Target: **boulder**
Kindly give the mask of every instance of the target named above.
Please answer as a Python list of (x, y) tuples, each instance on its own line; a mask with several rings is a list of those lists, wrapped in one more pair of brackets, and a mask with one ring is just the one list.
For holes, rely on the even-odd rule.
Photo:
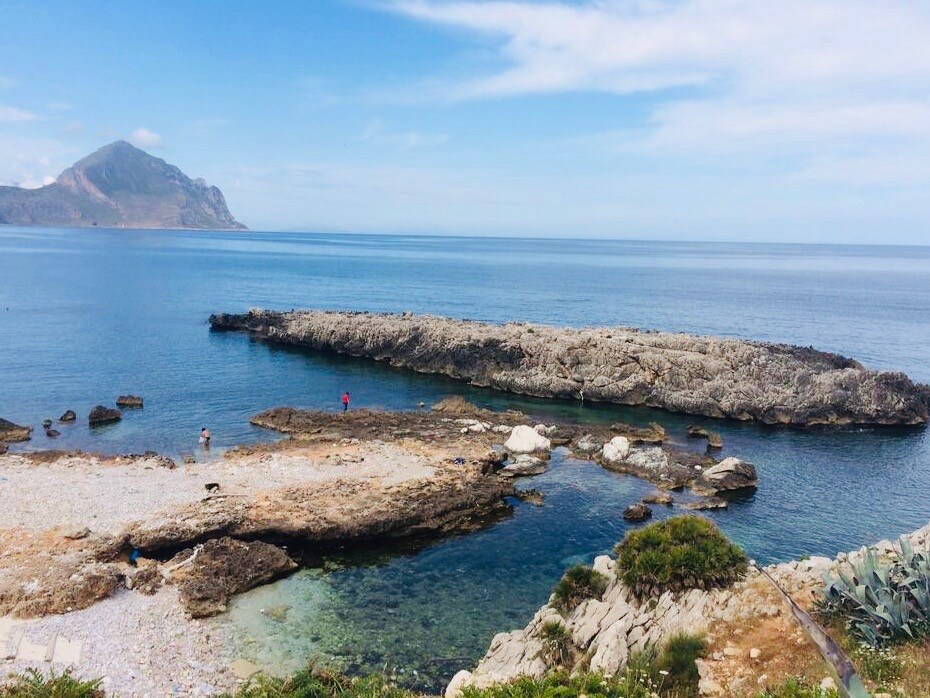
[(116, 403), (118, 407), (127, 408), (143, 408), (143, 397), (132, 395), (122, 395), (117, 398)]
[(703, 427), (695, 425), (688, 426), (688, 436), (694, 438), (703, 438), (707, 439), (707, 446), (711, 449), (721, 449), (723, 446), (723, 438), (716, 432), (710, 431)]
[(120, 410), (105, 407), (101, 405), (97, 405), (90, 411), (88, 418), (89, 424), (92, 426), (120, 421), (122, 417)]
[(591, 454), (601, 450), (602, 444), (598, 441), (595, 438), (592, 434), (585, 434), (580, 437), (575, 445), (575, 450), (584, 454)]
[(670, 507), (673, 503), (673, 497), (667, 492), (657, 490), (643, 497), (642, 502), (648, 504), (662, 504)]
[(636, 503), (626, 508), (623, 514), (624, 520), (631, 522), (637, 522), (645, 520), (652, 516), (652, 512), (650, 508), (644, 504), (640, 503)]
[(215, 615), (226, 610), (226, 605), (230, 597), (271, 581), (296, 569), (297, 565), (281, 548), (262, 542), (246, 542), (227, 537), (207, 541), (195, 551), (185, 549), (166, 565), (171, 571), (170, 581), (178, 585), (182, 604), (191, 616), (197, 618)]
[(699, 489), (712, 492), (731, 491), (757, 487), (758, 478), (755, 466), (736, 457), (729, 457), (702, 471), (702, 480), (699, 484)]
[(610, 430), (628, 438), (632, 444), (644, 443), (651, 444), (660, 444), (664, 442), (666, 438), (666, 431), (663, 426), (655, 422), (651, 423), (646, 427), (638, 427), (621, 422), (617, 422), (610, 426)]
[(617, 463), (622, 462), (630, 455), (631, 445), (629, 439), (623, 436), (615, 436), (608, 443), (603, 446), (601, 454), (604, 460), (610, 463)]
[(47, 420), (43, 420), (42, 425), (44, 429), (48, 430), (52, 425), (52, 420), (50, 419), (45, 419)]
[(66, 410), (59, 418), (59, 422), (71, 422), (76, 421), (77, 415), (73, 410)]
[(55, 438), (59, 436), (60, 436), (60, 432), (57, 430), (51, 428), (47, 428), (45, 431), (46, 436), (50, 438)]
[(504, 445), (504, 449), (510, 453), (515, 454), (527, 454), (541, 452), (547, 452), (551, 450), (551, 443), (549, 439), (536, 432), (533, 428), (525, 425), (514, 427)]
[(506, 477), (518, 477), (538, 475), (544, 473), (548, 470), (548, 463), (543, 459), (527, 454), (519, 454), (512, 459), (509, 464), (502, 469), (499, 474)]
[(444, 398), (432, 406), (432, 410), (438, 412), (465, 415), (475, 415), (482, 412), (481, 408), (468, 401), (463, 397), (459, 395), (452, 395)]
[(4, 442), (9, 443), (25, 441), (31, 438), (32, 427), (21, 426), (0, 417), (0, 442)]

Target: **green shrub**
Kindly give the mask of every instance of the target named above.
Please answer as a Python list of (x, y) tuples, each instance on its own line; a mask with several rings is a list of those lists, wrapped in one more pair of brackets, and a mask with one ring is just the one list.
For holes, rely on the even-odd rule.
[(915, 551), (905, 537), (900, 540), (900, 554), (888, 563), (881, 562), (873, 549), (864, 548), (861, 560), (838, 569), (839, 579), (827, 581), (820, 604), (820, 611), (829, 618), (844, 620), (852, 637), (873, 647), (930, 636), (930, 550)]
[(677, 689), (682, 692), (696, 695), (700, 677), (695, 661), (705, 656), (708, 648), (707, 642), (702, 636), (688, 633), (679, 633), (672, 636), (667, 642), (655, 663), (656, 669), (660, 672), (667, 672), (662, 682), (663, 686), (669, 689)]
[(105, 695), (100, 687), (100, 680), (84, 681), (75, 678), (68, 672), (61, 674), (52, 674), (47, 678), (34, 669), (30, 669), (20, 676), (13, 676), (8, 684), (0, 687), (0, 698), (101, 698)]
[(666, 591), (678, 591), (695, 588), (708, 589), (728, 586), (745, 575), (748, 563), (747, 556), (739, 547), (733, 544), (708, 520), (695, 516), (676, 516), (629, 533), (616, 548), (619, 577), (639, 598), (654, 597)]
[(758, 698), (839, 698), (838, 692), (832, 689), (828, 690), (824, 690), (818, 686), (813, 686), (795, 678), (790, 678), (778, 687), (767, 689), (758, 694)]
[(589, 674), (569, 675), (563, 672), (552, 673), (540, 679), (520, 678), (511, 683), (493, 686), (485, 689), (467, 688), (463, 691), (463, 698), (575, 698), (584, 694), (589, 698), (650, 698), (656, 690), (647, 678), (627, 671), (617, 677), (606, 678), (598, 674)]
[(554, 606), (564, 613), (568, 613), (575, 609), (582, 601), (592, 598), (599, 598), (604, 592), (609, 584), (606, 576), (586, 565), (578, 565), (568, 569), (554, 589)]
[(539, 638), (543, 646), (541, 656), (548, 666), (566, 666), (572, 657), (572, 649), (571, 634), (563, 623), (559, 621), (548, 621), (540, 629)]
[(357, 678), (351, 678), (332, 672), (311, 668), (299, 672), (292, 677), (285, 679), (262, 676), (256, 676), (234, 694), (235, 698), (414, 698), (415, 694), (400, 688), (381, 676), (372, 676)]

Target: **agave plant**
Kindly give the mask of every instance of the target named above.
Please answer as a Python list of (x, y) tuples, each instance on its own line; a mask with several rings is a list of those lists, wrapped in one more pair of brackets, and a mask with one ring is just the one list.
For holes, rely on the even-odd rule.
[(900, 544), (900, 554), (888, 562), (881, 562), (873, 549), (864, 548), (861, 560), (838, 569), (838, 578), (825, 577), (826, 585), (821, 602), (821, 610), (831, 616), (844, 618), (851, 633), (861, 641), (873, 647), (880, 647), (903, 639), (913, 639), (926, 634), (930, 628), (930, 550), (915, 551), (909, 541), (902, 537)]

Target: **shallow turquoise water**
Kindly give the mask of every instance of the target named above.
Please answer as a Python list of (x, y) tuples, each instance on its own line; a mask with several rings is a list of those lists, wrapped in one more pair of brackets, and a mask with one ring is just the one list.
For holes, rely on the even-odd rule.
[[(647, 410), (520, 399), (363, 361), (271, 348), (240, 335), (210, 333), (206, 320), (211, 311), (241, 311), (251, 306), (407, 310), (497, 321), (521, 319), (569, 325), (617, 324), (791, 342), (846, 353), (873, 367), (900, 370), (930, 381), (930, 248), (811, 246), (355, 236), (264, 233), (210, 233), (0, 228), (0, 416), (36, 426), (71, 407), (84, 417), (91, 406), (130, 391), (145, 396), (146, 409), (128, 412), (120, 424), (92, 431), (80, 419), (53, 442), (38, 432), (27, 448), (80, 448), (116, 452), (153, 449), (173, 454), (195, 449), (200, 426), (210, 426), (216, 448), (276, 437), (247, 425), (249, 415), (280, 404), (337, 409), (339, 394), (350, 388), (356, 405), (406, 409), (456, 391), (484, 405), (593, 421), (661, 421), (681, 437), (687, 425), (698, 420)], [(609, 549), (626, 530), (619, 513), (644, 487), (640, 482), (586, 465), (555, 463), (551, 471), (527, 484), (547, 491), (546, 507), (515, 504), (512, 517), (480, 533), (432, 545), (417, 554), (361, 560), (339, 570), (307, 571), (241, 599), (232, 615), (245, 653), (290, 666), (315, 653), (340, 656), (352, 666), (379, 668), (386, 663), (434, 677), (475, 661), (495, 631), (522, 626), (541, 603), (567, 563)], [(741, 424), (711, 423), (726, 440), (726, 451), (756, 462), (762, 478), (757, 494), (713, 518), (762, 562), (841, 550), (915, 528), (930, 519), (930, 437), (927, 430), (793, 431)], [(293, 606), (284, 624), (258, 613), (271, 598)]]

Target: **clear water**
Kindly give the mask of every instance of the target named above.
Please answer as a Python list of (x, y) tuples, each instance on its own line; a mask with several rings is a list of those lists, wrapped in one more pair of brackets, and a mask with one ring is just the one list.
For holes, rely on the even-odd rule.
[[(904, 371), (917, 380), (930, 381), (930, 248), (815, 246), (358, 236), (264, 233), (214, 233), (0, 228), (0, 416), (36, 426), (72, 407), (83, 418), (94, 403), (112, 404), (120, 392), (143, 394), (146, 409), (126, 412), (122, 423), (91, 431), (81, 419), (51, 442), (39, 430), (26, 448), (79, 448), (109, 452), (156, 450), (172, 454), (194, 450), (200, 426), (211, 427), (216, 450), (238, 443), (276, 438), (246, 421), (256, 411), (282, 404), (336, 409), (341, 391), (350, 389), (355, 405), (406, 409), (456, 391), (484, 405), (593, 421), (660, 421), (680, 436), (693, 419), (647, 410), (522, 399), (467, 387), (444, 379), (396, 371), (371, 362), (271, 348), (240, 335), (210, 333), (206, 319), (211, 312), (261, 307), (407, 310), (497, 321), (520, 319), (568, 325), (624, 325), (789, 342), (845, 353), (872, 367)], [(522, 626), (544, 599), (566, 565), (608, 550), (626, 529), (619, 512), (646, 487), (636, 480), (558, 458), (549, 473), (526, 483), (548, 495), (542, 509), (515, 502), (512, 517), (477, 534), (436, 543), (415, 554), (352, 557), (241, 596), (228, 619), (243, 654), (283, 668), (302, 664), (309, 656), (335, 656), (360, 669), (400, 666), (432, 686), (481, 655), (495, 631)], [(930, 519), (930, 434), (927, 430), (797, 431), (712, 422), (726, 440), (726, 451), (754, 461), (762, 475), (759, 492), (713, 518), (760, 561), (840, 551), (919, 527)], [(291, 607), (283, 623), (259, 612), (282, 603)]]

